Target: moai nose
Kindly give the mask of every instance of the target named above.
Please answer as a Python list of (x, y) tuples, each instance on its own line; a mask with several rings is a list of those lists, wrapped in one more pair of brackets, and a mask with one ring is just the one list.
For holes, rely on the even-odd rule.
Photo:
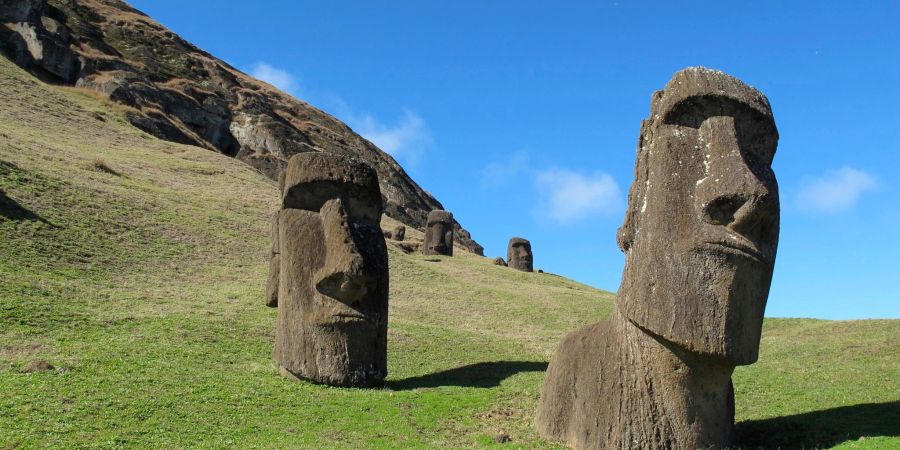
[(776, 197), (751, 169), (740, 147), (733, 117), (727, 116), (709, 117), (703, 122), (699, 130), (706, 173), (704, 178), (699, 181), (695, 195), (700, 204), (703, 221), (711, 224), (723, 226), (758, 243), (761, 235), (768, 227), (768, 220), (777, 219), (778, 206)]
[(325, 203), (320, 210), (326, 243), (324, 247), (327, 251), (324, 265), (317, 272), (315, 277), (317, 290), (327, 296), (338, 300), (352, 307), (358, 306), (359, 300), (374, 289), (375, 279), (365, 274), (365, 261), (353, 235), (353, 225), (341, 199), (334, 199)]

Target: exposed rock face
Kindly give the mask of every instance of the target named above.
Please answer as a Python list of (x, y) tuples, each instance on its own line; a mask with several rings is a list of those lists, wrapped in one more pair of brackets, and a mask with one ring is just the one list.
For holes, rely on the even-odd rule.
[(438, 255), (453, 256), (453, 215), (448, 211), (440, 210), (430, 211), (427, 217), (427, 221), (423, 246), (423, 253), (426, 255)]
[[(292, 155), (305, 152), (327, 152), (359, 157), (375, 168), (378, 173), (387, 215), (411, 226), (424, 229), (428, 211), (444, 208), (438, 201), (412, 181), (395, 160), (333, 117), (264, 83), (251, 78), (185, 41), (150, 18), (119, 0), (0, 0), (0, 49), (19, 65), (52, 82), (71, 84), (104, 93), (111, 99), (129, 107), (126, 117), (135, 126), (162, 139), (209, 148), (240, 159), (275, 180)], [(477, 254), (484, 251), (458, 223), (453, 223), (460, 243)]]
[(501, 257), (497, 257), (493, 260), (493, 264), (499, 266), (504, 266), (504, 267), (508, 266), (507, 262)]
[(778, 189), (771, 164), (779, 139), (768, 101), (760, 92), (723, 73), (702, 68), (690, 68), (676, 73), (664, 90), (653, 94), (650, 117), (642, 123), (635, 174), (624, 224), (618, 235), (619, 246), (626, 254), (626, 265), (614, 315), (609, 320), (575, 331), (563, 339), (549, 367), (535, 422), (541, 434), (577, 448), (724, 448), (729, 444), (734, 421), (734, 403), (731, 375), (735, 366), (753, 363), (757, 359), (762, 320), (775, 260), (779, 221)]
[(383, 209), (377, 174), (371, 167), (357, 159), (339, 155), (315, 152), (292, 156), (286, 169), (281, 211), (277, 214), (281, 258), (278, 295), (278, 312), (274, 357), (284, 375), (336, 386), (370, 387), (382, 384), (387, 372), (388, 270), (387, 249), (379, 224)]
[(533, 272), (533, 255), (530, 242), (523, 238), (515, 237), (509, 240), (507, 255), (508, 266), (521, 271), (529, 272)]

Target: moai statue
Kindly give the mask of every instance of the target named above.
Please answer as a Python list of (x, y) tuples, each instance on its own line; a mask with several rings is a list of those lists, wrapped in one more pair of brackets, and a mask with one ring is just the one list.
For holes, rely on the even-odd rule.
[(328, 153), (310, 152), (293, 155), (286, 168), (281, 210), (277, 215), (280, 250), (280, 270), (278, 296), (278, 311), (274, 357), (284, 375), (336, 386), (364, 387), (381, 385), (387, 373), (386, 360), (388, 309), (388, 259), (386, 245), (379, 224), (384, 210), (376, 172), (370, 166), (352, 158)]
[(535, 421), (540, 434), (579, 449), (656, 448), (674, 449), (723, 448), (729, 445), (734, 423), (734, 395), (730, 377), (735, 367), (757, 361), (763, 315), (773, 271), (779, 231), (779, 204), (777, 182), (770, 166), (777, 146), (778, 135), (768, 100), (759, 91), (726, 74), (703, 68), (690, 68), (676, 73), (664, 90), (653, 94), (650, 115), (641, 126), (634, 182), (630, 190), (625, 221), (618, 235), (618, 245), (626, 255), (626, 264), (615, 310), (608, 320), (574, 331), (564, 338), (550, 364)]
[(453, 256), (453, 216), (449, 211), (441, 210), (435, 210), (428, 213), (424, 240), (423, 251), (424, 255), (440, 255)]
[(393, 230), (392, 234), (392, 238), (397, 241), (404, 241), (405, 239), (406, 227), (402, 225), (397, 225)]
[(507, 254), (508, 266), (521, 271), (529, 272), (533, 272), (533, 256), (530, 241), (522, 238), (514, 237), (509, 241)]
[(274, 308), (278, 306), (278, 290), (280, 274), (280, 249), (278, 225), (278, 219), (279, 211), (272, 216), (271, 227), (271, 231), (272, 245), (270, 255), (269, 275), (267, 280), (265, 298), (266, 306)]

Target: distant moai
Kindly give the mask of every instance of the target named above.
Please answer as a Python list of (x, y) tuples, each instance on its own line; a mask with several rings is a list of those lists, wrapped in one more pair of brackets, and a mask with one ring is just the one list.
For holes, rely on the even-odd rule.
[(277, 214), (273, 242), (277, 246), (280, 263), (276, 296), (278, 311), (274, 357), (283, 375), (336, 386), (370, 387), (382, 384), (387, 372), (388, 262), (386, 244), (379, 225), (384, 210), (376, 172), (368, 165), (354, 158), (329, 153), (309, 152), (294, 155), (287, 164), (282, 183), (282, 208)]
[(533, 272), (533, 255), (530, 241), (518, 237), (514, 237), (508, 242), (507, 256), (508, 266), (521, 271), (529, 272)]
[(574, 331), (564, 338), (549, 366), (536, 417), (536, 426), (542, 435), (580, 449), (635, 448), (695, 449), (728, 447), (734, 426), (734, 397), (731, 376), (735, 367), (757, 361), (763, 316), (775, 261), (779, 230), (779, 203), (777, 183), (771, 165), (779, 137), (768, 100), (759, 91), (724, 73), (703, 68), (689, 68), (676, 73), (663, 90), (653, 94), (649, 118), (643, 122), (638, 145), (635, 178), (629, 193), (627, 213), (617, 241), (627, 260), (615, 310), (608, 320)]
[(397, 225), (393, 230), (392, 234), (392, 238), (397, 241), (404, 241), (405, 239), (406, 227), (402, 225)]
[(449, 211), (441, 210), (433, 210), (427, 216), (427, 221), (424, 240), (423, 251), (424, 255), (440, 255), (453, 256), (453, 216)]

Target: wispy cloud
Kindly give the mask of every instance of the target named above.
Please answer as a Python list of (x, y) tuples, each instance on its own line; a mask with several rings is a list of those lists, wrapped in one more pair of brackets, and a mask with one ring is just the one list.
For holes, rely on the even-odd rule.
[(874, 189), (878, 183), (875, 177), (863, 171), (845, 166), (837, 170), (831, 171), (820, 177), (808, 181), (797, 194), (797, 203), (801, 208), (813, 211), (827, 213), (834, 213), (846, 210), (852, 207), (864, 192)]
[(420, 160), (428, 147), (434, 143), (429, 129), (424, 119), (412, 111), (407, 109), (395, 123), (390, 125), (383, 123), (370, 114), (347, 114), (346, 119), (348, 124), (358, 133), (395, 158), (410, 166), (415, 166)]
[[(351, 107), (342, 97), (326, 91), (303, 91), (308, 100), (315, 100), (319, 107), (330, 106), (336, 116), (345, 122), (359, 134), (399, 161), (405, 166), (416, 166), (434, 141), (425, 120), (410, 109), (403, 109), (400, 117), (393, 123), (387, 123), (366, 112), (360, 112)], [(287, 71), (264, 62), (258, 62), (248, 71), (250, 75), (295, 96), (299, 95), (299, 78)]]
[(481, 187), (489, 189), (500, 187), (518, 178), (527, 175), (531, 170), (530, 156), (524, 152), (520, 151), (514, 153), (504, 160), (491, 163), (482, 168), (479, 175)]
[(251, 76), (270, 84), (285, 92), (296, 96), (298, 92), (299, 84), (295, 76), (285, 70), (273, 66), (264, 62), (258, 62), (251, 68), (250, 73)]
[(620, 189), (614, 179), (606, 173), (598, 172), (589, 175), (569, 170), (556, 168), (538, 172), (534, 178), (539, 197), (538, 206), (538, 213), (557, 223), (564, 224), (574, 222), (593, 215), (617, 212), (622, 208), (622, 197)]

